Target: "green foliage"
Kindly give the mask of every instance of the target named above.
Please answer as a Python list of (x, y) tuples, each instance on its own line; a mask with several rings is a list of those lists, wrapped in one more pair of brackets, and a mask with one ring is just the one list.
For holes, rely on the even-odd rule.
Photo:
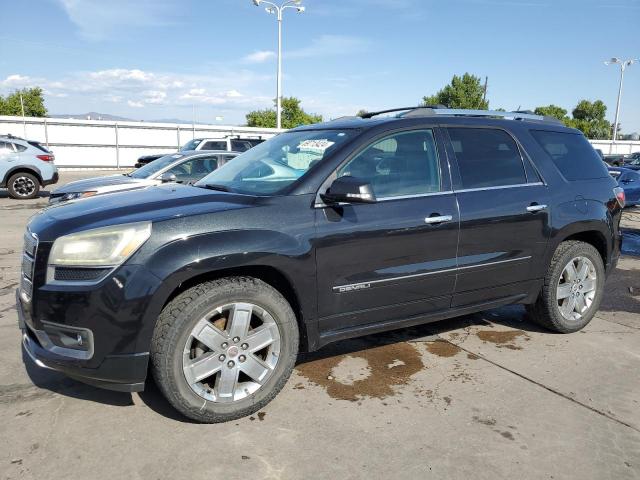
[[(282, 100), (282, 128), (287, 129), (294, 128), (300, 125), (304, 125), (322, 122), (322, 116), (313, 114), (306, 113), (300, 106), (301, 101), (294, 97), (284, 97)], [(276, 113), (275, 108), (269, 109), (253, 111), (246, 115), (247, 126), (253, 127), (276, 128)]]
[(538, 107), (533, 111), (537, 115), (547, 116), (556, 118), (559, 120), (564, 121), (568, 120), (567, 114), (567, 110), (553, 104), (549, 104), (551, 105)]
[(361, 117), (362, 117), (368, 113), (367, 110), (361, 109), (356, 113), (356, 116)]
[(548, 115), (559, 119), (567, 126), (581, 130), (589, 139), (607, 139), (611, 137), (612, 131), (612, 126), (605, 118), (607, 107), (600, 99), (593, 102), (586, 100), (581, 100), (572, 111), (572, 117), (569, 117), (566, 110), (555, 105), (550, 105), (536, 108), (535, 113), (541, 115)]
[(489, 106), (489, 102), (483, 99), (485, 91), (480, 78), (466, 72), (462, 77), (454, 75), (451, 82), (433, 96), (424, 96), (423, 101), (425, 105), (444, 105), (449, 108), (464, 109), (476, 109), (487, 110)]
[(25, 88), (21, 90), (17, 90), (5, 97), (0, 95), (0, 115), (22, 116), (22, 110), (20, 98), (21, 93), (24, 105), (24, 112), (25, 116), (34, 117), (44, 117), (48, 114), (44, 104), (43, 93), (42, 89), (38, 87), (29, 88)]

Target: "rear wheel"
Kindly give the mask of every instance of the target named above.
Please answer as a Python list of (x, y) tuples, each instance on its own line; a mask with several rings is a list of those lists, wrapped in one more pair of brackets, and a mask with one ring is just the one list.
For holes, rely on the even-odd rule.
[(528, 307), (528, 311), (536, 322), (551, 330), (562, 333), (570, 333), (580, 330), (589, 323), (598, 310), (603, 294), (605, 274), (603, 261), (599, 253), (592, 245), (577, 241), (567, 241), (560, 244), (554, 255), (546, 275), (542, 290), (535, 304)]
[(40, 188), (39, 180), (33, 174), (24, 172), (14, 174), (10, 177), (7, 186), (10, 196), (15, 199), (33, 199), (38, 195)]
[(161, 390), (172, 405), (184, 415), (200, 422), (211, 423), (228, 421), (254, 413), (273, 399), (285, 384), (294, 366), (298, 350), (298, 330), (295, 315), (282, 295), (266, 283), (250, 277), (232, 277), (200, 284), (182, 293), (169, 303), (160, 315), (153, 337), (151, 354), (153, 375)]

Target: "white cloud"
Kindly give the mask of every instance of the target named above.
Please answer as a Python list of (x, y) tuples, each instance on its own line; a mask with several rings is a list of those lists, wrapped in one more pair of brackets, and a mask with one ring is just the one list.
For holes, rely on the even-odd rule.
[(263, 51), (257, 51), (250, 54), (244, 57), (243, 61), (246, 63), (263, 63), (275, 57), (275, 52), (271, 51), (261, 50)]
[(327, 56), (333, 56), (348, 55), (357, 53), (361, 53), (369, 49), (370, 43), (367, 39), (361, 37), (345, 35), (322, 35), (312, 41), (309, 46), (296, 49), (286, 52), (285, 55), (290, 58), (305, 58)]
[(151, 27), (164, 26), (175, 22), (176, 16), (180, 15), (181, 3), (162, 0), (57, 0), (70, 19), (79, 29), (81, 36), (90, 40), (102, 40), (118, 31), (125, 31), (129, 28)]
[(128, 100), (127, 103), (128, 106), (134, 108), (141, 108), (144, 106), (142, 102), (138, 101)]

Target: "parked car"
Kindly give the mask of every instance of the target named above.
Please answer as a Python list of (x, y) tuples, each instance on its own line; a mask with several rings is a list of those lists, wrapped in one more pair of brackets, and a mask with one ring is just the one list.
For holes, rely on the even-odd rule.
[(619, 186), (625, 191), (626, 204), (628, 206), (633, 206), (640, 205), (640, 171), (633, 170), (628, 168), (620, 167), (609, 167), (608, 170), (611, 176), (617, 181)]
[(601, 149), (597, 149), (597, 147), (595, 150), (596, 152), (603, 161), (605, 161), (605, 157), (603, 151)]
[(51, 193), (49, 200), (51, 204), (129, 190), (134, 190), (164, 183), (194, 183), (237, 156), (237, 153), (229, 152), (184, 152), (165, 156), (130, 173), (84, 179), (68, 183), (58, 188)]
[(640, 170), (640, 152), (634, 152), (636, 153), (630, 155), (627, 157), (625, 157), (625, 161), (623, 165), (622, 166), (629, 169), (636, 170)]
[(34, 216), (27, 226), (21, 285), (16, 295), (24, 351), (40, 365), (59, 370), (93, 385), (124, 391), (142, 391), (149, 371), (170, 403), (185, 416), (201, 422), (229, 421), (256, 412), (272, 400), (287, 381), (299, 352), (313, 351), (338, 340), (434, 321), (511, 304), (525, 304), (533, 319), (554, 332), (577, 332), (590, 322), (600, 306), (606, 278), (618, 263), (621, 241), (619, 226), (625, 196), (582, 133), (540, 116), (518, 113), (417, 108), (400, 110), (397, 117), (380, 117), (376, 113), (295, 128), (258, 145), (192, 185), (160, 186), (48, 208)]
[(7, 188), (10, 196), (15, 199), (32, 199), (37, 197), (41, 188), (56, 183), (59, 177), (54, 161), (55, 157), (49, 150), (36, 141), (26, 140), (10, 135), (0, 135), (0, 188)]
[(622, 154), (606, 154), (608, 155), (604, 155), (604, 161), (608, 164), (612, 166), (622, 166), (625, 162), (625, 156)]
[[(208, 150), (236, 152), (243, 152), (265, 141), (261, 138), (251, 138), (227, 137), (225, 138), (203, 138), (195, 139), (182, 146), (179, 151), (182, 152)], [(156, 154), (154, 155), (146, 155), (140, 157), (134, 167), (138, 168), (167, 154)]]

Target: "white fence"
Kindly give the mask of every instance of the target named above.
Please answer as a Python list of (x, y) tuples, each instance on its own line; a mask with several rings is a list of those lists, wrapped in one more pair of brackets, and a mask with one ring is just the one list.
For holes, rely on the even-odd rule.
[[(278, 133), (278, 130), (246, 127), (136, 122), (122, 122), (91, 120), (80, 120), (45, 118), (27, 118), (23, 121), (22, 117), (0, 116), (0, 134), (12, 134), (41, 142), (53, 150), (56, 157), (56, 164), (61, 167), (100, 168), (123, 168), (132, 167), (140, 155), (174, 152), (183, 144), (194, 138), (203, 137), (221, 138), (238, 135), (248, 138), (269, 138)], [(626, 154), (640, 151), (640, 141), (623, 141), (591, 140), (594, 147), (602, 150), (604, 154)]]
[(239, 135), (244, 138), (269, 138), (278, 133), (276, 129), (210, 125), (107, 121), (93, 120), (79, 120), (48, 118), (27, 118), (23, 121), (22, 117), (0, 116), (0, 134), (10, 134), (41, 142), (55, 153), (57, 167), (120, 168), (132, 167), (140, 155), (174, 152), (182, 145), (192, 139), (205, 137), (220, 138)]
[(612, 154), (628, 154), (633, 153), (640, 150), (640, 141), (617, 141), (614, 143), (609, 140), (590, 140), (591, 144), (596, 148), (601, 150), (605, 155)]

